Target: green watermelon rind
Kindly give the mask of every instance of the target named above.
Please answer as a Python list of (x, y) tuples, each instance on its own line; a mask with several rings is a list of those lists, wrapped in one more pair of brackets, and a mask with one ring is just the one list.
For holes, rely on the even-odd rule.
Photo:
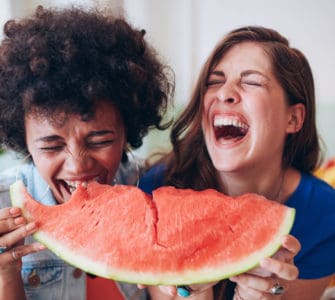
[[(259, 265), (260, 260), (267, 257), (271, 257), (281, 247), (282, 237), (291, 231), (295, 217), (295, 208), (287, 208), (282, 224), (276, 234), (270, 242), (262, 248), (237, 263), (229, 264), (231, 265), (215, 263), (215, 267), (206, 267), (196, 270), (189, 269), (183, 272), (168, 272), (159, 274), (152, 272), (136, 272), (129, 270), (122, 270), (119, 268), (111, 268), (102, 263), (94, 261), (84, 256), (78, 255), (78, 253), (62, 245), (57, 241), (53, 239), (46, 233), (41, 230), (33, 234), (33, 237), (70, 265), (77, 267), (88, 273), (107, 278), (130, 283), (152, 285), (185, 285), (218, 281), (224, 279), (246, 272)], [(23, 194), (20, 190), (24, 187), (22, 182), (16, 182), (10, 188), (10, 193), (12, 205), (23, 208), (24, 200)], [(23, 215), (29, 219), (26, 212), (23, 210)]]

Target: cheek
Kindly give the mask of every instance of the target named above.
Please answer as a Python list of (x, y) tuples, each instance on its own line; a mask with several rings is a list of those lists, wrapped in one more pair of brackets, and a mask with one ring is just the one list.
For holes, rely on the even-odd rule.
[(202, 103), (201, 106), (202, 104), (203, 113), (209, 112), (208, 111), (210, 106), (212, 102), (211, 100), (210, 102), (211, 97), (208, 92), (204, 95), (203, 101), (202, 99)]
[(58, 163), (56, 159), (54, 159), (46, 158), (40, 155), (32, 155), (32, 158), (35, 165), (42, 177), (47, 181), (52, 178), (53, 174), (55, 173), (58, 168)]
[(121, 161), (123, 151), (123, 147), (118, 147), (112, 149), (103, 153), (96, 158), (100, 163), (106, 169), (110, 172), (116, 172), (117, 169)]
[(210, 106), (211, 102), (207, 99), (209, 98), (205, 96), (202, 103), (202, 112), (201, 117), (202, 123), (202, 127), (204, 127), (209, 121)]
[(272, 127), (271, 125), (278, 116), (278, 113), (274, 106), (270, 105), (270, 101), (263, 101), (265, 102), (257, 101), (252, 101), (245, 103), (245, 104), (244, 108), (248, 115), (251, 122), (258, 125), (259, 126), (264, 127)]

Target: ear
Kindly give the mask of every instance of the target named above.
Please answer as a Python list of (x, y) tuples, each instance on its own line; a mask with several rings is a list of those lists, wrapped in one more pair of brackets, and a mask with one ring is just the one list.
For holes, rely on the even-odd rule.
[(288, 124), (286, 132), (289, 133), (295, 133), (299, 131), (302, 128), (305, 118), (306, 109), (304, 104), (300, 103), (299, 103), (289, 107), (289, 115)]

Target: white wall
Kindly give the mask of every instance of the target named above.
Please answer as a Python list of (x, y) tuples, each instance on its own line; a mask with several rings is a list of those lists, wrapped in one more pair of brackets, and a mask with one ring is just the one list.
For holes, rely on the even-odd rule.
[[(73, 5), (81, 7), (107, 7), (111, 8), (118, 14), (123, 14), (123, 0), (1, 0), (1, 4), (0, 19), (2, 16), (5, 19), (12, 17), (17, 18), (31, 13), (35, 10), (36, 6), (41, 5), (45, 7), (65, 7)], [(3, 16), (3, 6), (7, 8), (8, 13), (4, 14), (4, 17)], [(0, 23), (3, 24), (2, 18)]]
[(2, 27), (7, 20), (11, 17), (11, 6), (9, 1), (3, 1), (5, 2), (1, 3), (0, 20), (1, 28), (0, 33), (0, 37), (2, 37)]
[(235, 28), (245, 25), (260, 25), (274, 28), (287, 37), (293, 46), (302, 50), (308, 59), (312, 67), (315, 79), (317, 100), (317, 114), (320, 133), (326, 144), (327, 148), (326, 157), (335, 156), (335, 138), (333, 131), (335, 124), (335, 92), (333, 80), (335, 67), (335, 0), (252, 0), (236, 0), (232, 1), (224, 0), (172, 0), (168, 1), (146, 0), (124, 0), (126, 16), (135, 25), (146, 29), (149, 38), (159, 50), (174, 69), (176, 73), (176, 102), (183, 103), (187, 102), (194, 81), (202, 64), (213, 47), (224, 34)]
[[(292, 45), (303, 51), (309, 60), (313, 70), (316, 84), (318, 122), (321, 135), (327, 146), (326, 156), (335, 156), (335, 138), (332, 132), (335, 125), (335, 92), (333, 80), (335, 67), (335, 0), (234, 0), (136, 0), (46, 0), (42, 1), (34, 0), (2, 0), (0, 17), (7, 12), (12, 4), (12, 15), (21, 15), (38, 4), (42, 4), (46, 6), (62, 6), (74, 3), (84, 6), (108, 6), (119, 13), (124, 13), (132, 24), (147, 31), (147, 37), (158, 50), (162, 57), (174, 70), (176, 74), (176, 103), (183, 106), (188, 100), (193, 83), (203, 62), (218, 40), (227, 32), (242, 25), (261, 25), (277, 29), (289, 39)], [(144, 156), (151, 152), (153, 146), (164, 144), (166, 134), (154, 133), (145, 140), (146, 143), (138, 153)]]

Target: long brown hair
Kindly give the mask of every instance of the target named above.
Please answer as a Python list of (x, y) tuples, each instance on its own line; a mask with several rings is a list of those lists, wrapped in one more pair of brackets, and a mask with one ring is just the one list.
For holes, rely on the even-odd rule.
[(290, 46), (287, 39), (274, 30), (262, 27), (250, 26), (240, 28), (232, 31), (221, 40), (209, 56), (200, 73), (188, 105), (174, 125), (171, 132), (171, 139), (173, 147), (169, 160), (166, 178), (167, 183), (179, 187), (186, 187), (199, 190), (207, 188), (218, 188), (215, 169), (210, 160), (206, 147), (201, 126), (201, 121), (204, 95), (206, 91), (206, 83), (210, 72), (216, 65), (227, 51), (237, 44), (248, 41), (259, 43), (271, 60), (274, 74), (285, 92), (290, 106), (301, 102), (306, 107), (306, 116), (302, 127), (299, 132), (287, 136), (283, 157), (283, 165), (292, 166), (303, 172), (311, 172), (320, 162), (321, 155), (315, 119), (315, 96), (313, 75), (307, 59), (300, 51)]

